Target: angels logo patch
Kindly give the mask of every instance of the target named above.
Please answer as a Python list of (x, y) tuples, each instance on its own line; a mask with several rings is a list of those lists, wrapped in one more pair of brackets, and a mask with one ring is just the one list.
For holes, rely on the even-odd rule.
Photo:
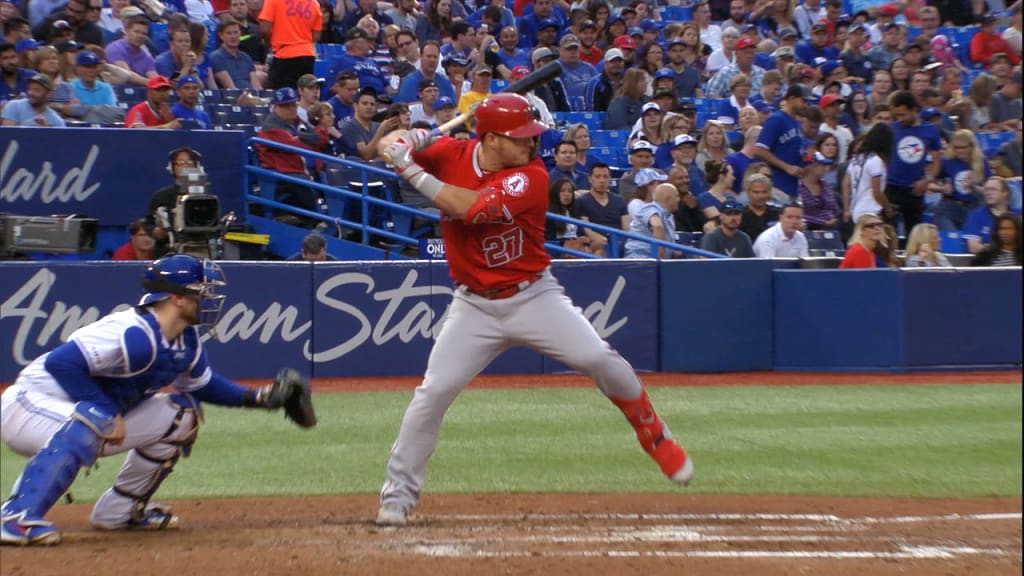
[(524, 195), (528, 188), (528, 180), (525, 174), (521, 172), (517, 172), (504, 178), (502, 182), (502, 188), (505, 194), (514, 197), (520, 197)]

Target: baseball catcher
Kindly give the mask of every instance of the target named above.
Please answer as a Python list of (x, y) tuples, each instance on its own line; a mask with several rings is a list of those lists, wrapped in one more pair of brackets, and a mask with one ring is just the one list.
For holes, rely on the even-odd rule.
[[(63, 540), (59, 529), (44, 518), (55, 502), (69, 489), (80, 469), (92, 467), (99, 457), (128, 452), (114, 483), (97, 501), (90, 516), (91, 525), (100, 530), (160, 530), (177, 528), (178, 518), (168, 506), (149, 501), (180, 458), (189, 456), (202, 418), (201, 403), (275, 410), (283, 408), (287, 418), (306, 429), (317, 424), (307, 380), (293, 370), (283, 369), (271, 383), (252, 390), (210, 370), (198, 329), (215, 325), (225, 298), (216, 290), (227, 283), (218, 265), (186, 255), (173, 255), (154, 261), (145, 272), (142, 284), (146, 292), (137, 307), (113, 313), (73, 332), (68, 341), (29, 363), (0, 398), (0, 436), (13, 451), (31, 458), (0, 509), (2, 545), (53, 545)], [(173, 385), (173, 393), (156, 393), (166, 385)]]

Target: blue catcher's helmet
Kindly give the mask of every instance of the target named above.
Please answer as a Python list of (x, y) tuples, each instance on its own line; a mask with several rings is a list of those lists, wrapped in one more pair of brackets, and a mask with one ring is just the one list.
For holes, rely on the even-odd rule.
[(199, 296), (199, 325), (211, 327), (218, 321), (225, 296), (215, 292), (217, 286), (225, 286), (227, 283), (222, 270), (215, 262), (208, 260), (200, 260), (190, 255), (181, 254), (163, 257), (151, 263), (144, 274), (142, 285), (147, 292), (139, 302), (139, 306), (146, 306), (164, 299), (173, 294), (184, 296)]

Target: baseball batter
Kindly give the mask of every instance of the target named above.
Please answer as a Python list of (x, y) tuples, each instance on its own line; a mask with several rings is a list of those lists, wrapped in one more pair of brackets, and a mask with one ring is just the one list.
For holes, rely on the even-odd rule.
[(569, 298), (549, 270), (550, 259), (544, 248), (544, 228), (548, 199), (548, 174), (537, 154), (537, 137), (547, 128), (535, 120), (535, 109), (521, 95), (502, 93), (489, 96), (476, 110), (478, 140), (433, 139), (426, 131), (413, 130), (386, 147), (398, 173), (442, 209), (444, 216), (441, 226), (451, 275), (458, 286), (447, 316), (430, 355), (425, 376), (408, 407), (389, 459), (376, 522), (380, 525), (401, 526), (419, 499), (425, 481), (427, 462), (434, 449), (443, 416), (460, 391), (499, 354), (510, 347), (522, 344), (560, 361), (591, 377), (633, 426), (641, 446), (671, 480), (687, 485), (693, 475), (693, 462), (672, 438), (669, 429), (658, 417), (642, 385), (629, 363), (605, 342)]
[[(303, 425), (313, 425), (292, 416), (291, 399), (296, 391), (308, 401), (308, 382), (287, 369), (271, 384), (255, 389), (246, 388), (210, 370), (197, 326), (213, 326), (219, 315), (224, 297), (215, 290), (226, 283), (218, 265), (186, 255), (173, 255), (151, 263), (142, 281), (146, 292), (137, 308), (115, 312), (75, 331), (65, 343), (30, 363), (0, 398), (0, 436), (13, 451), (31, 458), (0, 510), (0, 543), (7, 545), (53, 545), (63, 540), (59, 529), (43, 518), (56, 501), (68, 490), (81, 468), (89, 468), (101, 457), (129, 451), (113, 485), (96, 502), (90, 518), (93, 527), (105, 530), (156, 530), (176, 528), (179, 520), (167, 506), (148, 502), (181, 456), (189, 456), (201, 419), (200, 400), (220, 405), (272, 408), (285, 406), (290, 418)], [(164, 386), (174, 384), (174, 393), (156, 393)], [(310, 422), (315, 423), (311, 403), (308, 407)]]

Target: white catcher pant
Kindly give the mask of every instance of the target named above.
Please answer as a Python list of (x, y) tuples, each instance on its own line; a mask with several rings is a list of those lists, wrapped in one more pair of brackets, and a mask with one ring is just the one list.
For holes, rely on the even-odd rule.
[(563, 288), (548, 271), (542, 278), (517, 295), (503, 300), (489, 300), (458, 288), (430, 355), (424, 380), (416, 390), (404, 417), (387, 465), (387, 477), (381, 493), (381, 501), (409, 508), (417, 503), (425, 480), (427, 463), (436, 446), (440, 425), (450, 405), (465, 386), (507, 348), (522, 345), (561, 362), (592, 378), (606, 396), (627, 399), (640, 398), (642, 386), (631, 365), (605, 341), (566, 295)]
[[(181, 407), (171, 401), (168, 394), (160, 393), (149, 398), (124, 415), (126, 433), (124, 442), (119, 445), (104, 444), (100, 456), (109, 456), (131, 450), (118, 475), (115, 485), (132, 493), (142, 494), (159, 471), (160, 465), (138, 455), (137, 449), (141, 449), (153, 459), (161, 460), (171, 458), (180, 448), (175, 442), (183, 441), (193, 434), (198, 423), (194, 412), (186, 412), (177, 428), (171, 435), (167, 433)], [(73, 414), (75, 403), (65, 398), (56, 397), (33, 390), (17, 381), (0, 396), (0, 437), (13, 451), (30, 458), (48, 443), (50, 438)], [(133, 500), (110, 489), (95, 504), (91, 518), (94, 524), (114, 526), (128, 520)]]

